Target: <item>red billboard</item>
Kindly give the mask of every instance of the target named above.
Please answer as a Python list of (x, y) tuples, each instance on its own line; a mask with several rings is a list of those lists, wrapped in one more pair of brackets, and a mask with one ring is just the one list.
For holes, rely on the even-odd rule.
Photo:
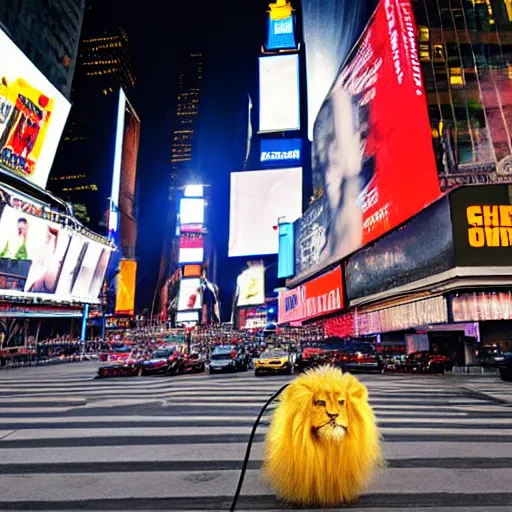
[(282, 324), (307, 320), (316, 317), (340, 310), (344, 307), (342, 287), (342, 275), (341, 266), (319, 277), (305, 283), (297, 287), (279, 294), (278, 311), (278, 323)]
[(325, 210), (325, 224), (319, 232), (317, 255), (310, 262), (321, 268), (348, 255), (402, 223), (439, 197), (440, 193), (425, 94), (416, 46), (416, 27), (409, 0), (381, 0), (365, 31), (342, 70), (321, 109), (315, 124), (313, 148), (313, 169), (315, 189), (321, 197), (315, 202), (322, 203)]

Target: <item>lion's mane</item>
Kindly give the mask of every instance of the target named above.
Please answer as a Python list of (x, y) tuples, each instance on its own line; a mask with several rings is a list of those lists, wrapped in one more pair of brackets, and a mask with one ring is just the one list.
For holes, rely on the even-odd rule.
[[(356, 378), (333, 367), (324, 366), (308, 371), (295, 379), (283, 393), (280, 403), (273, 414), (265, 446), (264, 476), (280, 498), (288, 502), (303, 506), (313, 505), (330, 506), (350, 503), (359, 497), (371, 479), (376, 468), (382, 464), (380, 438), (375, 417), (368, 401), (368, 390)], [(345, 392), (348, 423), (347, 434), (339, 441), (320, 439), (312, 433), (311, 414), (315, 393), (340, 391)]]

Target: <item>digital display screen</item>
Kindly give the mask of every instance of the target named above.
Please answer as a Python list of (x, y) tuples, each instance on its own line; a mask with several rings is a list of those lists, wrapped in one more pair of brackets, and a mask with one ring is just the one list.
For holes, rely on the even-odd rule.
[(203, 196), (203, 189), (204, 189), (203, 185), (189, 185), (185, 187), (184, 195), (185, 197), (189, 197), (202, 198)]
[(294, 229), (293, 223), (280, 223), (278, 229), (279, 242), (278, 261), (278, 278), (288, 278), (294, 274)]
[(200, 233), (182, 233), (180, 237), (179, 263), (202, 263), (204, 258), (203, 235)]
[(199, 320), (199, 312), (197, 311), (187, 311), (185, 312), (178, 312), (176, 315), (176, 322), (179, 323), (183, 323), (196, 322), (196, 324)]
[(301, 161), (302, 145), (301, 139), (271, 139), (261, 138), (260, 161), (264, 166), (280, 166), (288, 164), (291, 165), (300, 165)]
[(278, 253), (279, 240), (277, 228), (279, 221), (293, 222), (302, 215), (302, 168), (289, 168), (272, 170), (239, 172), (231, 173), (229, 257), (274, 254)]
[(65, 98), (46, 78), (0, 28), (0, 167), (27, 180), (41, 188), (45, 188), (55, 155), (70, 109), (70, 104)]
[(133, 260), (128, 260), (124, 259), (120, 261), (120, 269), (117, 280), (115, 315), (126, 315), (130, 316), (134, 314), (135, 295), (136, 285), (137, 262)]
[(201, 265), (184, 265), (183, 268), (183, 277), (200, 277), (201, 275)]
[(201, 283), (199, 278), (188, 278), (186, 279), (181, 279), (178, 302), (178, 311), (198, 310), (202, 308), (201, 291)]
[(196, 198), (183, 198), (180, 202), (180, 224), (204, 224), (204, 199)]
[(263, 264), (254, 264), (242, 272), (237, 279), (237, 306), (241, 307), (248, 306), (254, 306), (266, 303), (265, 302), (265, 268)]
[(274, 20), (268, 15), (268, 37), (266, 47), (267, 50), (289, 49), (296, 48), (294, 22), (294, 15), (281, 19)]
[(260, 57), (259, 63), (259, 132), (275, 132), (296, 130), (300, 129), (299, 69), (299, 62), (297, 53), (290, 55), (283, 55)]
[[(400, 3), (382, 1), (350, 59), (343, 68), (316, 119), (312, 152), (313, 186), (325, 210), (324, 244), (319, 253), (317, 271), (337, 261), (361, 248), (413, 216), (441, 196), (432, 143), (432, 137), (415, 41), (411, 42), (406, 34), (417, 33), (410, 5), (406, 0)], [(392, 43), (397, 45), (396, 52), (392, 51)], [(394, 21), (389, 29), (389, 19)]]
[(97, 302), (111, 254), (111, 249), (103, 244), (87, 239), (60, 225), (26, 213), (5, 204), (1, 212), (0, 221), (0, 295), (36, 296), (59, 301), (72, 299), (87, 302)]

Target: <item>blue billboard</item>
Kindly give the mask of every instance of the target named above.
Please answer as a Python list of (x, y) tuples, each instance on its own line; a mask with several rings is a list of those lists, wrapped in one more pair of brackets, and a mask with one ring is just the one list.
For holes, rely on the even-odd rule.
[(264, 166), (287, 165), (300, 165), (302, 153), (302, 139), (261, 139), (260, 154), (260, 161)]
[(280, 223), (278, 227), (279, 242), (278, 257), (278, 278), (287, 278), (293, 276), (294, 272), (295, 251), (294, 246), (294, 228), (293, 223)]
[(267, 50), (296, 49), (294, 19), (293, 15), (286, 18), (274, 20), (268, 17), (268, 36), (266, 48)]

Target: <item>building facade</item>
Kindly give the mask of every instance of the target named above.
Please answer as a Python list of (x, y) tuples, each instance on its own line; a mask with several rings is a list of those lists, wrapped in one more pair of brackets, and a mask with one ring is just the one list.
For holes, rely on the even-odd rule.
[(24, 2), (17, 0), (3, 0), (0, 4), (0, 26), (4, 26), (9, 35), (22, 51), (50, 81), (69, 99), (71, 89), (84, 14), (85, 0), (59, 0), (48, 2), (41, 0), (30, 2)]
[(200, 103), (201, 87), (203, 75), (203, 52), (198, 51), (188, 53), (183, 59), (180, 67), (178, 81), (178, 91), (173, 123), (171, 143), (171, 190), (183, 187), (194, 175), (194, 165), (197, 158), (197, 138), (199, 126)]

